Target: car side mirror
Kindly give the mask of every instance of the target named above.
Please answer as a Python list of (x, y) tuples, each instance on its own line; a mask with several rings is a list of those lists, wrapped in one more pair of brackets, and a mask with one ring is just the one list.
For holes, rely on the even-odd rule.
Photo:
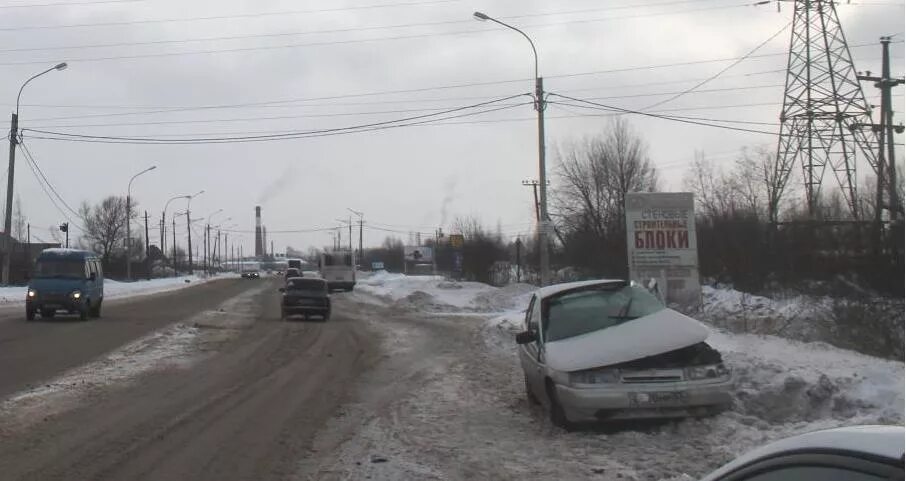
[(286, 291), (286, 289), (282, 287), (277, 289), (279, 290), (278, 291), (282, 293)]
[(89, 280), (94, 281), (95, 281), (97, 277), (96, 273), (91, 272), (89, 276)]
[(533, 331), (525, 331), (517, 334), (516, 337), (516, 342), (521, 345), (533, 343), (537, 341), (538, 339), (537, 333)]

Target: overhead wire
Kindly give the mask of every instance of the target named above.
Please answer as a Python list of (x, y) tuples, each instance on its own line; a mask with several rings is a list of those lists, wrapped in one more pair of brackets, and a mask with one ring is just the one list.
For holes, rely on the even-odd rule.
[(780, 29), (748, 52), (714, 74), (691, 87), (668, 98), (654, 103), (639, 110), (647, 110), (673, 101), (696, 90), (719, 77), (740, 63), (749, 58), (766, 45), (775, 39), (779, 35), (785, 31), (793, 24), (791, 20)]
[(474, 112), (456, 113), (489, 106), (520, 97), (531, 95), (526, 93), (496, 99), (465, 106), (458, 107), (439, 112), (377, 122), (335, 128), (301, 131), (279, 134), (257, 135), (225, 137), (213, 137), (189, 139), (170, 139), (147, 137), (100, 136), (51, 131), (40, 129), (21, 129), (25, 132), (33, 132), (40, 135), (30, 137), (50, 140), (76, 140), (100, 142), (124, 143), (159, 144), (185, 144), (249, 142), (314, 137), (340, 133), (348, 133), (414, 125), (421, 123), (481, 114), (517, 107), (530, 103), (516, 104), (507, 104), (501, 107), (488, 108)]
[[(274, 45), (241, 47), (221, 49), (198, 50), (174, 52), (164, 52), (141, 54), (72, 58), (69, 62), (95, 62), (115, 60), (125, 60), (151, 58), (162, 58), (175, 56), (231, 53), (266, 50), (299, 48), (371, 42), (402, 40), (453, 35), (467, 35), (499, 32), (499, 29), (489, 28), (475, 29), (392, 36), (340, 40)], [(609, 17), (593, 19), (585, 19), (531, 24), (521, 26), (526, 29), (554, 27), (563, 25), (591, 23), (645, 17), (672, 15), (710, 10), (746, 7), (752, 6), (751, 3), (719, 6), (671, 12), (642, 14), (619, 17)], [(30, 60), (26, 61), (0, 62), (0, 66), (32, 65), (46, 63), (46, 60)]]
[(26, 163), (29, 167), (39, 185), (53, 205), (67, 222), (81, 231), (85, 233), (85, 229), (73, 221), (65, 210), (58, 205), (57, 201), (48, 189), (49, 185), (45, 186), (44, 182), (36, 169), (22, 143), (19, 143), (20, 150), (27, 159)]

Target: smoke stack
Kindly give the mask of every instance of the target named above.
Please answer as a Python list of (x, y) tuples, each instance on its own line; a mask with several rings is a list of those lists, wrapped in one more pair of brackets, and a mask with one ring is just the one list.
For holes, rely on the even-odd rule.
[(255, 233), (255, 256), (259, 258), (263, 255), (262, 248), (263, 242), (262, 233), (261, 210), (261, 206), (256, 206), (255, 209), (256, 222)]

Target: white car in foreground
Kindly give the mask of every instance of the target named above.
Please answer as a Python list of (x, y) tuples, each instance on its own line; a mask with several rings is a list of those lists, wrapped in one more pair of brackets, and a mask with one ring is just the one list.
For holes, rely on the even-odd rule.
[(904, 428), (900, 426), (855, 426), (818, 431), (800, 435), (778, 441), (744, 455), (702, 479), (704, 481), (903, 481), (904, 474)]
[(706, 415), (722, 410), (731, 403), (732, 372), (722, 363), (721, 354), (706, 344), (707, 329), (697, 321), (665, 307), (656, 297), (643, 288), (622, 280), (595, 280), (554, 285), (539, 289), (531, 299), (525, 318), (525, 330), (516, 336), (528, 397), (547, 406), (553, 424), (568, 428), (575, 422), (646, 418), (664, 418)]

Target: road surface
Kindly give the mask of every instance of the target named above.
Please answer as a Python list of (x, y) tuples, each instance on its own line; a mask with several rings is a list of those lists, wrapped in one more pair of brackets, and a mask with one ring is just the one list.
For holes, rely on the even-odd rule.
[[(170, 293), (106, 304), (103, 319), (83, 322), (58, 318), (50, 322), (25, 322), (20, 312), (6, 312), (0, 322), (0, 392), (4, 397), (38, 387), (54, 377), (92, 379), (90, 361), (173, 323), (189, 322), (197, 342), (182, 354), (184, 365), (141, 371), (132, 380), (128, 374), (114, 377), (124, 382), (105, 385), (94, 380), (92, 389), (51, 392), (12, 397), (0, 412), (0, 470), (4, 480), (277, 480), (294, 474), (314, 435), (345, 398), (353, 380), (365, 370), (375, 354), (375, 339), (339, 306), (330, 322), (282, 322), (279, 318), (277, 283), (273, 280), (232, 280), (218, 281)], [(49, 403), (28, 403), (40, 397), (57, 398)]]

